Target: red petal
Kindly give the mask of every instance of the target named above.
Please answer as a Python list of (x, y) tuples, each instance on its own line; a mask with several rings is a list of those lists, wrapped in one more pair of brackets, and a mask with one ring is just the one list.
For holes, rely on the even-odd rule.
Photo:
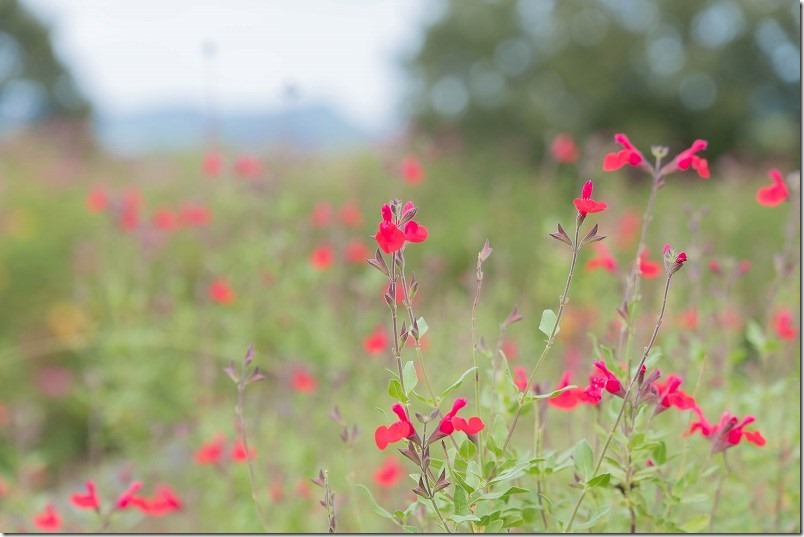
[(379, 224), (378, 230), (374, 238), (380, 247), (384, 252), (389, 254), (400, 250), (404, 244), (406, 239), (405, 234), (394, 224), (390, 222), (383, 222)]
[(788, 196), (787, 186), (782, 183), (774, 183), (776, 184), (760, 188), (757, 192), (756, 199), (760, 205), (772, 207), (781, 204)]
[(619, 169), (623, 167), (626, 162), (621, 158), (619, 153), (610, 153), (605, 155), (603, 163), (603, 171), (614, 171)]
[(404, 234), (406, 239), (411, 242), (421, 242), (425, 240), (428, 236), (428, 231), (426, 227), (419, 225), (416, 221), (411, 221), (406, 224)]
[(381, 450), (385, 450), (389, 442), (388, 437), (388, 427), (381, 425), (375, 431), (375, 440), (377, 447)]

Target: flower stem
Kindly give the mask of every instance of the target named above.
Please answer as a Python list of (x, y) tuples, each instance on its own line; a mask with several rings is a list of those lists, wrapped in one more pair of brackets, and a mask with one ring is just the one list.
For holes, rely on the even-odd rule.
[[(597, 476), (605, 456), (607, 450), (624, 413), (625, 408), (629, 405), (629, 396), (631, 395), (632, 389), (638, 376), (638, 372), (644, 364), (651, 349), (655, 341), (664, 316), (672, 273), (668, 273), (665, 286), (662, 304), (652, 335), (648, 344), (645, 348), (640, 361), (637, 367), (637, 373), (631, 377), (630, 381), (623, 397), (623, 403), (617, 417), (611, 427), (600, 454), (595, 465), (592, 477)], [(586, 494), (591, 489), (585, 484), (580, 496), (574, 508), (570, 518), (563, 532), (568, 533), (571, 529), (579, 509)]]
[[(556, 319), (551, 332), (548, 338), (546, 345), (529, 377), (525, 388), (523, 391), (512, 423), (508, 430), (507, 436), (502, 448), (502, 452), (505, 452), (509, 444), (525, 403), (526, 397), (533, 385), (536, 376), (546, 356), (553, 345), (565, 307), (569, 299), (568, 294), (574, 273), (574, 269), (580, 247), (578, 238), (579, 234), (580, 224), (579, 219), (576, 219), (572, 256), (570, 267), (564, 290), (560, 298), (559, 308), (556, 315)], [(489, 474), (488, 480), (493, 477), (498, 465), (497, 461)]]
[[(480, 385), (478, 361), (477, 355), (478, 351), (478, 343), (476, 333), (476, 314), (483, 280), (482, 263), (482, 258), (478, 256), (476, 268), (476, 288), (472, 306), (471, 317), (472, 353), (474, 369), (476, 414), (481, 417), (480, 408)], [(480, 440), (482, 431), (478, 433), (480, 462), (481, 475), (484, 471), (485, 467), (485, 444)]]
[(724, 450), (723, 457), (724, 467), (717, 485), (713, 502), (712, 509), (710, 517), (708, 533), (713, 533), (716, 514), (720, 501), (723, 485), (725, 480), (729, 473), (729, 467), (726, 460), (726, 454)]
[(246, 381), (245, 373), (244, 371), (242, 377), (237, 385), (237, 401), (235, 409), (239, 431), (241, 435), (244, 450), (246, 454), (246, 459), (252, 492), (251, 497), (254, 502), (262, 525), (266, 532), (270, 530), (257, 495), (257, 490), (255, 476), (252, 459), (248, 445), (248, 441), (243, 413), (243, 399)]
[(396, 271), (397, 263), (397, 255), (402, 256), (401, 252), (393, 252), (391, 259), (391, 274), (389, 280), (391, 284), (391, 305), (393, 340), (392, 352), (397, 363), (400, 384), (404, 394), (405, 390), (400, 348), (400, 339), (398, 331), (397, 305), (396, 296), (397, 275)]
[[(404, 298), (404, 304), (406, 308), (411, 326), (413, 328), (415, 321), (415, 317), (412, 305), (412, 301), (408, 284), (405, 275), (405, 269), (404, 256), (402, 258), (401, 268), (402, 266), (401, 283), (403, 288)], [(438, 408), (439, 405), (428, 378), (423, 358), (420, 340), (420, 335), (414, 339), (417, 357), (425, 384), (432, 399), (434, 407)]]

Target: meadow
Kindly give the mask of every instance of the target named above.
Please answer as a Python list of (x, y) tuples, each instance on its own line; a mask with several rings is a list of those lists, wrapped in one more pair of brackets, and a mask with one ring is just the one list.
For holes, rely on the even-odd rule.
[(730, 157), (652, 175), (651, 143), (668, 143), (667, 164), (694, 141), (632, 140), (644, 158), (637, 166), (608, 134), (571, 159), (558, 153), (537, 166), (505, 153), (468, 154), (435, 146), (388, 147), (336, 156), (287, 151), (194, 153), (133, 159), (75, 153), (23, 137), (4, 144), (0, 170), (0, 290), (6, 307), (0, 326), (0, 530), (93, 532), (561, 532), (800, 532), (800, 177), (782, 161)]

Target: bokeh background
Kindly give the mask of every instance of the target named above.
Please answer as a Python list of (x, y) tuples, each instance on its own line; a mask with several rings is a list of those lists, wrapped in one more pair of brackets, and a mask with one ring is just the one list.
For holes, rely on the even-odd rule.
[[(602, 155), (617, 149), (611, 135), (624, 131), (647, 155), (652, 144), (668, 145), (672, 155), (705, 138), (712, 178), (676, 175), (660, 193), (648, 242), (653, 260), (668, 241), (697, 254), (673, 302), (665, 349), (676, 360), (666, 367), (697, 381), (713, 420), (725, 408), (756, 415), (771, 447), (744, 455), (755, 471), (773, 463), (773, 481), (735, 484), (723, 530), (799, 531), (798, 486), (800, 345), (797, 340), (760, 352), (752, 322), (772, 340), (772, 313), (785, 307), (798, 327), (800, 286), (796, 235), (792, 270), (776, 284), (773, 258), (801, 224), (796, 211), (758, 206), (754, 196), (772, 168), (794, 173), (801, 160), (800, 5), (794, 1), (737, 0), (199, 1), (0, 0), (0, 298), (0, 522), (4, 531), (37, 530), (30, 520), (50, 501), (63, 513), (65, 529), (97, 530), (92, 517), (70, 511), (68, 496), (94, 478), (108, 503), (133, 478), (170, 484), (184, 500), (184, 511), (154, 520), (125, 513), (113, 531), (246, 531), (258, 529), (244, 466), (228, 461), (212, 468), (192, 462), (197, 449), (220, 433), (232, 440), (234, 388), (221, 369), (254, 345), (256, 362), (269, 378), (247, 390), (247, 417), (257, 451), (258, 481), (278, 531), (324, 531), (326, 522), (309, 479), (327, 467), (340, 497), (343, 531), (386, 530), (354, 484), (364, 483), (390, 505), (405, 503), (407, 483), (384, 487), (373, 474), (385, 461), (370, 436), (391, 403), (386, 391), (390, 352), (372, 350), (366, 339), (389, 325), (382, 278), (361, 259), (373, 252), (380, 205), (394, 198), (413, 199), (431, 236), (407, 256), (421, 283), (420, 312), (428, 321), (432, 377), (443, 388), (472, 363), (468, 311), (474, 286), (474, 261), (487, 237), (492, 246), (478, 324), (489, 342), (515, 303), (529, 322), (508, 334), (508, 357), (530, 366), (542, 347), (534, 319), (559, 296), (567, 259), (546, 236), (574, 216), (571, 201), (589, 177), (612, 209), (600, 217), (621, 273), (585, 273), (543, 382), (552, 387), (566, 368), (584, 377), (592, 348), (588, 331), (606, 338), (636, 246), (633, 231), (649, 194), (647, 178), (630, 169), (604, 175)], [(362, 432), (351, 448), (340, 442), (341, 425), (328, 417), (334, 406)], [(729, 268), (748, 260), (752, 270), (727, 283), (706, 267), (712, 259)], [(708, 358), (726, 363), (727, 378), (701, 366)], [(646, 311), (652, 312), (659, 288), (645, 286)], [(686, 316), (693, 295), (698, 311), (694, 328)]]

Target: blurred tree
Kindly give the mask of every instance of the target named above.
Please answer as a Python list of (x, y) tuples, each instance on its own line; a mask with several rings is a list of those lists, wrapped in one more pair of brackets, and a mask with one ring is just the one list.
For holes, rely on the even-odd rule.
[(410, 102), (416, 129), (433, 135), (457, 131), (468, 144), (509, 143), (526, 144), (530, 152), (537, 155), (545, 148), (544, 138), (565, 130), (582, 137), (593, 132), (626, 132), (645, 147), (651, 143), (668, 143), (679, 149), (697, 138), (710, 139), (710, 157), (731, 149), (762, 153), (777, 152), (798, 161), (800, 121), (800, 5), (794, 0), (446, 0), (440, 16), (426, 29), (421, 48), (406, 62), (414, 82)]
[(66, 118), (73, 119), (86, 119), (91, 107), (78, 90), (66, 69), (54, 52), (51, 42), (49, 30), (16, 0), (0, 0), (0, 129), (26, 124)]

